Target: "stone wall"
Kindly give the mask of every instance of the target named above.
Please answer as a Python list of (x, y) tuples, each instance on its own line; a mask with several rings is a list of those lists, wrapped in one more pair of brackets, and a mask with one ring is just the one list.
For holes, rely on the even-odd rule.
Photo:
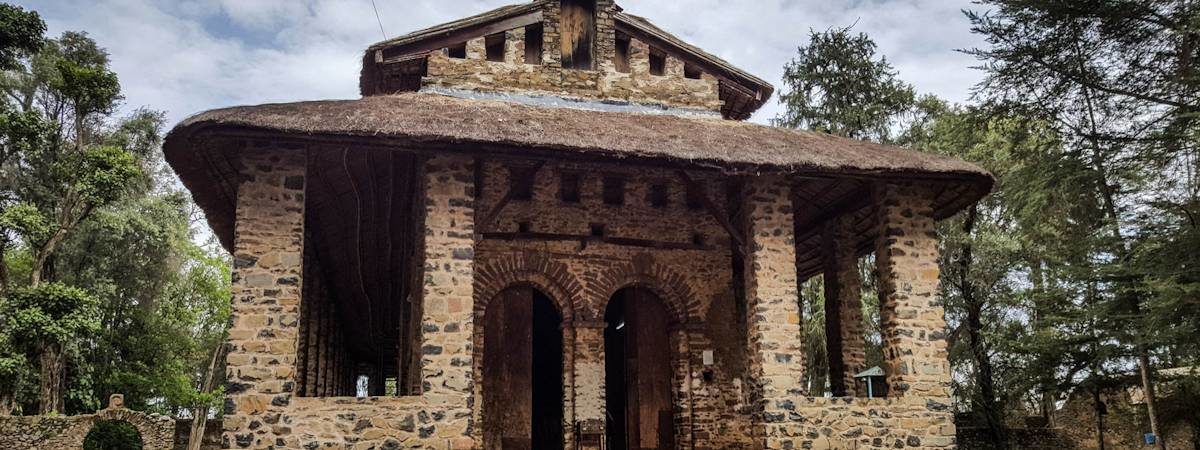
[(440, 87), (575, 97), (658, 105), (718, 112), (722, 105), (717, 78), (703, 72), (699, 79), (685, 78), (683, 61), (672, 55), (666, 56), (666, 72), (662, 75), (650, 75), (650, 47), (642, 41), (631, 39), (629, 58), (630, 73), (619, 72), (613, 62), (615, 51), (615, 34), (610, 1), (599, 1), (597, 7), (597, 39), (595, 52), (596, 70), (567, 70), (562, 68), (557, 33), (552, 25), (556, 23), (558, 2), (548, 3), (543, 37), (543, 57), (541, 61), (525, 61), (525, 28), (506, 31), (505, 61), (490, 61), (486, 59), (485, 38), (481, 37), (468, 41), (466, 59), (450, 58), (447, 51), (433, 52), (428, 57), (427, 75), (423, 80), (423, 85)]
[[(235, 246), (234, 299), (227, 366), (228, 380), (222, 448), (352, 448), (357, 450), (410, 448), (471, 449), (471, 356), (473, 252), (473, 171), (470, 158), (444, 157), (430, 159), (425, 165), (423, 189), (427, 218), (423, 239), (426, 261), (423, 292), (422, 394), (414, 397), (295, 397), (300, 295), (303, 289), (305, 148), (254, 143), (243, 154)], [(335, 388), (326, 394), (346, 392)]]
[(110, 402), (109, 407), (94, 414), (71, 416), (0, 416), (0, 449), (11, 450), (45, 450), (82, 449), (87, 435), (98, 422), (107, 421), (126, 422), (136, 428), (142, 441), (144, 450), (173, 450), (175, 442), (175, 420), (169, 417), (157, 415), (150, 415), (124, 408), (119, 395), (114, 395)]
[[(518, 284), (533, 285), (557, 303), (564, 319), (564, 431), (568, 444), (573, 444), (574, 423), (605, 422), (604, 350), (604, 315), (608, 301), (619, 289), (633, 285), (648, 288), (662, 300), (671, 315), (671, 347), (676, 350), (674, 388), (677, 443), (687, 446), (694, 437), (696, 448), (736, 448), (748, 445), (748, 419), (740, 410), (744, 369), (739, 321), (735, 319), (732, 248), (729, 235), (707, 208), (688, 204), (686, 181), (674, 170), (630, 167), (612, 164), (545, 163), (535, 173), (531, 200), (508, 200), (489, 222), (478, 224), (481, 238), (477, 248), (476, 317), (484, 316), (488, 302), (506, 287)], [(486, 216), (500, 204), (512, 184), (510, 166), (533, 168), (537, 163), (488, 161), (482, 164), (478, 216)], [(688, 175), (717, 206), (716, 214), (727, 215), (724, 180), (706, 172)], [(604, 178), (624, 179), (624, 204), (612, 205), (603, 202)], [(563, 178), (579, 177), (579, 202), (562, 200)], [(666, 187), (666, 205), (654, 206), (650, 201), (653, 186)], [(476, 362), (481, 361), (484, 348), (481, 329), (475, 331)], [(715, 365), (703, 366), (703, 352), (714, 352)], [(489, 411), (477, 411), (478, 420), (487, 420)], [(603, 227), (603, 236), (593, 236), (595, 226)], [(481, 404), (483, 393), (476, 389), (476, 404)], [(482, 373), (477, 363), (476, 377)]]

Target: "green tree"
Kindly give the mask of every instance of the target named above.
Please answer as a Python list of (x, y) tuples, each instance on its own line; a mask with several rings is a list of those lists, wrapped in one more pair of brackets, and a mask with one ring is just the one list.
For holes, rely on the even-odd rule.
[(877, 141), (887, 141), (898, 118), (914, 106), (915, 92), (911, 86), (899, 80), (896, 72), (884, 57), (876, 57), (876, 44), (865, 34), (852, 34), (849, 27), (818, 32), (811, 32), (809, 44), (799, 48), (799, 55), (785, 66), (784, 83), (786, 87), (780, 98), (786, 111), (774, 119), (775, 126), (810, 129), (853, 138)]
[(83, 337), (100, 330), (98, 299), (79, 289), (56, 283), (48, 283), (33, 287), (20, 288), (11, 291), (0, 306), (0, 317), (4, 318), (4, 325), (10, 344), (27, 347), (26, 353), (37, 353), (42, 376), (40, 397), (53, 403), (42, 406), (43, 413), (64, 410), (62, 406), (63, 397), (54, 393), (64, 391), (66, 363), (69, 354), (78, 354)]
[(42, 37), (46, 30), (45, 24), (36, 12), (26, 11), (19, 7), (7, 4), (0, 4), (0, 71), (14, 70), (20, 67), (20, 61), (39, 50), (42, 44)]
[[(1186, 344), (1173, 339), (1186, 335), (1194, 342), (1200, 328), (1184, 333), (1159, 333), (1160, 321), (1175, 312), (1154, 310), (1160, 306), (1189, 306), (1156, 298), (1156, 294), (1177, 291), (1164, 284), (1193, 279), (1197, 269), (1184, 261), (1139, 264), (1139, 255), (1151, 255), (1141, 247), (1155, 247), (1162, 237), (1150, 234), (1149, 230), (1189, 233), (1188, 213), (1197, 200), (1197, 115), (1200, 111), (1200, 81), (1196, 69), (1200, 55), (1200, 9), (1192, 2), (1154, 1), (1052, 2), (1037, 0), (988, 0), (979, 3), (989, 12), (967, 12), (975, 31), (987, 39), (988, 47), (968, 51), (980, 59), (988, 76), (980, 87), (985, 99), (995, 104), (1015, 105), (1047, 119), (1061, 133), (1070, 158), (1087, 178), (1078, 178), (1092, 200), (1085, 205), (1098, 205), (1098, 214), (1076, 225), (1080, 236), (1094, 236), (1075, 242), (1092, 263), (1069, 266), (1080, 279), (1079, 297), (1090, 307), (1094, 333), (1119, 343), (1112, 361), (1119, 366), (1136, 366), (1147, 395), (1147, 413), (1152, 432), (1159, 433), (1153, 365), (1171, 360), (1171, 348)], [(1096, 364), (1089, 375), (1101, 376), (1105, 369)], [(1167, 447), (1164, 435), (1159, 448)]]

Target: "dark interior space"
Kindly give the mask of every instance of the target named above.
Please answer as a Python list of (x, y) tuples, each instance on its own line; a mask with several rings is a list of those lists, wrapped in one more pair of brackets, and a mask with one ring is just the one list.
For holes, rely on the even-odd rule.
[(634, 287), (618, 291), (610, 301), (606, 310), (605, 353), (605, 367), (608, 449), (615, 450), (668, 449), (674, 448), (674, 413), (671, 400), (672, 373), (666, 309), (659, 298), (648, 290)]
[[(301, 335), (298, 362), (299, 393), (304, 396), (354, 396), (359, 375), (368, 376), (367, 396), (413, 395), (419, 392), (420, 372), (416, 321), (420, 315), (419, 282), (420, 255), (414, 235), (423, 222), (423, 208), (415, 200), (420, 191), (416, 160), (409, 154), (385, 150), (331, 148), (310, 152), (306, 189), (306, 237), (304, 297), (301, 308)], [(328, 377), (334, 378), (331, 388), (311, 390), (308, 386), (329, 386)]]
[(562, 426), (563, 408), (563, 360), (561, 322), (560, 316), (552, 301), (538, 291), (534, 291), (533, 312), (533, 341), (532, 408), (533, 414), (532, 441), (534, 449), (563, 450), (563, 430)]
[(484, 449), (563, 449), (563, 390), (561, 317), (552, 300), (540, 292), (529, 287), (517, 286), (505, 290), (488, 304), (484, 319), (483, 412), (485, 416)]

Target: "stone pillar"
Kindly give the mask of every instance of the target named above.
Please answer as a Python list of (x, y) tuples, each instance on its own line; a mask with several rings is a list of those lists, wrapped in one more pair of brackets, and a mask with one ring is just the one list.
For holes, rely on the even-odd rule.
[(747, 335), (751, 396), (754, 406), (755, 435), (758, 445), (768, 449), (787, 448), (796, 444), (787, 435), (784, 423), (793, 418), (796, 398), (802, 396), (803, 346), (797, 281), (793, 210), (789, 184), (783, 177), (758, 176), (748, 181), (744, 199), (747, 239), (745, 278), (745, 292), (747, 304)]
[(938, 296), (939, 269), (937, 240), (932, 206), (933, 192), (926, 186), (914, 184), (882, 184), (876, 187), (875, 198), (878, 209), (878, 238), (876, 246), (881, 304), (881, 317), (889, 396), (949, 397), (950, 377), (943, 306)]
[[(604, 335), (606, 325), (604, 321), (577, 322), (575, 326), (574, 365), (574, 419), (583, 432), (604, 431), (606, 424), (605, 360)], [(585, 446), (586, 442), (580, 442), (581, 448), (595, 448), (591, 446)]]
[(866, 369), (866, 359), (861, 294), (861, 280), (859, 275), (856, 246), (857, 240), (848, 217), (844, 216), (828, 223), (823, 231), (824, 276), (827, 348), (831, 389), (834, 397), (865, 396), (865, 392), (857, 392), (854, 375)]
[[(474, 175), (472, 158), (458, 156), (437, 156), (428, 160), (424, 166), (423, 189), (425, 209), (423, 242), (424, 254), (424, 267), (422, 295), (422, 327), (421, 342), (422, 396), (431, 405), (461, 408), (462, 417), (471, 417), (470, 400), (473, 392), (472, 365), (474, 228)], [(463, 426), (464, 437), (469, 436), (469, 430)], [(442, 430), (439, 435), (452, 435)]]
[(288, 405), (295, 388), (295, 365), (297, 358), (298, 318), (301, 295), (304, 224), (306, 157), (305, 150), (256, 147), (245, 150), (241, 159), (241, 181), (237, 193), (231, 326), (229, 333), (223, 443), (224, 448), (264, 448), (275, 443), (273, 439), (268, 442), (263, 418), (271, 406)]

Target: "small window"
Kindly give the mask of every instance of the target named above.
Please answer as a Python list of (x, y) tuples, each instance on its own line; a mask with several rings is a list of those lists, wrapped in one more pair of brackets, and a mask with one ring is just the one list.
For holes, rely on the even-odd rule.
[(707, 195), (704, 185), (698, 182), (692, 182), (687, 184), (686, 199), (686, 204), (688, 209), (693, 210), (698, 210), (704, 208), (705, 198)]
[(525, 29), (525, 36), (524, 40), (525, 50), (524, 62), (527, 64), (541, 64), (543, 51), (543, 28), (541, 24), (528, 25)]
[(605, 177), (603, 181), (603, 200), (606, 205), (624, 205), (625, 185), (625, 179), (618, 177)]
[(691, 64), (685, 64), (684, 69), (684, 74), (685, 78), (698, 80), (702, 78), (702, 71), (697, 67)]
[(666, 55), (662, 51), (652, 48), (649, 56), (650, 74), (656, 76), (661, 76), (665, 75), (666, 67)]
[(466, 47), (467, 48), (466, 42), (458, 45), (449, 47), (446, 49), (448, 58), (461, 59), (466, 59), (467, 55)]
[(665, 208), (669, 203), (669, 189), (667, 185), (659, 183), (651, 185), (648, 194), (648, 202), (652, 207), (659, 208)]
[(631, 41), (629, 36), (617, 33), (615, 44), (615, 51), (614, 64), (617, 71), (623, 73), (630, 73), (629, 54)]
[(497, 33), (485, 37), (486, 55), (486, 60), (494, 62), (501, 62), (505, 61), (506, 33)]
[(580, 191), (580, 174), (576, 173), (562, 173), (560, 177), (560, 197), (563, 202), (570, 203), (579, 203), (581, 198)]
[(693, 245), (698, 246), (702, 246), (706, 245), (707, 240), (705, 235), (701, 233), (694, 233), (692, 237), (692, 241)]
[(590, 229), (590, 233), (592, 237), (604, 237), (606, 233), (606, 229), (604, 224), (597, 223), (593, 223), (589, 225)]
[(517, 224), (518, 233), (523, 234), (527, 234), (532, 232), (532, 226), (530, 222), (526, 221), (522, 221)]
[(527, 201), (533, 198), (534, 179), (535, 177), (534, 168), (530, 167), (518, 167), (509, 167), (509, 186), (511, 194), (511, 199), (516, 200)]

